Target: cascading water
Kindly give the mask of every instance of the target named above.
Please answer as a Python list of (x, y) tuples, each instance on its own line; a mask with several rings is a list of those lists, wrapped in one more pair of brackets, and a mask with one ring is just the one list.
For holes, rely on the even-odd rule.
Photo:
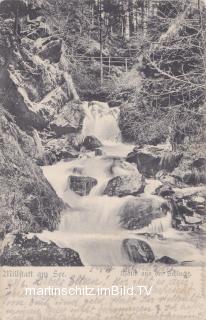
[(118, 107), (114, 108), (109, 108), (108, 103), (98, 102), (84, 102), (83, 106), (86, 116), (84, 121), (83, 126), (82, 132), (83, 136), (93, 135), (99, 139), (103, 143), (109, 144), (117, 142), (121, 142), (121, 134), (120, 130), (118, 126), (119, 108)]
[[(115, 265), (117, 266), (131, 264), (122, 252), (122, 241), (127, 238), (139, 238), (145, 240), (145, 238), (141, 238), (143, 233), (156, 233), (166, 235), (169, 240), (149, 239), (146, 240), (151, 246), (157, 257), (165, 255), (171, 256), (172, 247), (173, 243), (174, 231), (171, 227), (171, 218), (169, 213), (164, 217), (152, 221), (150, 225), (140, 230), (129, 231), (121, 228), (119, 214), (120, 210), (132, 196), (127, 196), (122, 198), (116, 197), (110, 197), (102, 194), (107, 183), (113, 176), (122, 175), (134, 174), (138, 172), (135, 166), (124, 161), (124, 157), (133, 149), (133, 145), (128, 145), (121, 143), (121, 134), (118, 126), (119, 108), (109, 108), (108, 104), (100, 102), (85, 102), (83, 106), (85, 111), (85, 118), (82, 131), (83, 136), (93, 135), (99, 139), (103, 144), (103, 155), (96, 158), (94, 152), (83, 153), (80, 158), (67, 162), (62, 161), (54, 165), (45, 167), (43, 170), (45, 175), (52, 185), (58, 194), (71, 208), (62, 214), (61, 222), (58, 230), (54, 232), (45, 231), (41, 234), (39, 234), (39, 238), (46, 241), (51, 240), (55, 242), (62, 247), (68, 247), (75, 250), (79, 253), (84, 265)], [(88, 196), (80, 196), (68, 188), (67, 183), (69, 175), (84, 176), (91, 177), (97, 179), (98, 183), (91, 191)], [(172, 256), (178, 260), (183, 260), (183, 252), (186, 252), (186, 261), (188, 254), (191, 258), (195, 253), (194, 248), (189, 244), (185, 242), (180, 243), (180, 237), (178, 233), (175, 235), (178, 246), (172, 251)], [(145, 191), (146, 194), (151, 194), (155, 184), (154, 180), (148, 181)]]

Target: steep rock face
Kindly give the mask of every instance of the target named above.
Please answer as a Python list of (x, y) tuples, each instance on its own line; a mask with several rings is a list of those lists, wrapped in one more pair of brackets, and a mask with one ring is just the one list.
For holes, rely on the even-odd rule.
[(14, 231), (29, 232), (38, 232), (44, 229), (53, 230), (57, 227), (60, 217), (60, 213), (63, 208), (63, 204), (44, 176), (40, 168), (36, 166), (30, 157), (34, 157), (35, 151), (38, 155), (38, 149), (35, 144), (34, 139), (20, 130), (13, 121), (5, 112), (0, 111), (0, 149), (1, 147), (0, 159), (0, 234), (2, 239), (6, 233)]
[(122, 208), (119, 213), (120, 217), (120, 223), (122, 227), (126, 229), (133, 230), (140, 229), (149, 225), (155, 219), (159, 218), (164, 217), (169, 209), (168, 202), (163, 199), (159, 197), (153, 196), (140, 195), (140, 196), (128, 200)]
[(127, 157), (127, 161), (131, 163), (136, 163), (137, 165), (138, 170), (147, 177), (151, 177), (155, 176), (156, 173), (161, 170), (165, 170), (168, 172), (172, 172), (178, 165), (182, 157), (182, 153), (169, 152), (167, 151), (165, 152), (164, 148), (157, 147), (153, 146), (146, 146), (148, 147), (138, 148), (134, 148), (133, 152), (129, 153)]
[(16, 234), (14, 240), (12, 244), (7, 244), (4, 248), (3, 252), (0, 258), (0, 265), (13, 266), (83, 266), (79, 254), (75, 251), (69, 248), (60, 248), (54, 242), (47, 243), (40, 240), (34, 235), (31, 239), (21, 234)]
[(137, 173), (133, 175), (124, 175), (115, 177), (110, 180), (107, 185), (103, 193), (109, 196), (116, 196), (121, 197), (129, 195), (136, 195), (142, 193), (144, 190), (144, 185), (145, 187), (143, 176)]
[[(69, 68), (67, 63), (65, 46), (62, 40), (50, 35), (49, 30), (42, 17), (32, 20), (22, 19), (22, 27), (18, 38), (13, 35), (13, 19), (6, 19), (2, 21), (1, 36), (3, 44), (3, 50), (1, 50), (1, 57), (0, 61), (1, 67), (0, 75), (1, 89), (0, 93), (4, 95), (3, 106), (15, 116), (18, 124), (24, 129), (32, 127), (39, 129), (46, 127), (50, 121), (57, 121), (56, 116), (63, 108), (72, 114), (72, 106), (68, 103), (72, 100), (78, 100), (79, 98), (69, 74)], [(69, 125), (71, 121), (69, 118)]]

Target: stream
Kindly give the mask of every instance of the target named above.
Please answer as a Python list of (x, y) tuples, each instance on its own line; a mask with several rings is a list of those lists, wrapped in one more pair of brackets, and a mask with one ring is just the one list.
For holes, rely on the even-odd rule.
[[(88, 103), (84, 102), (84, 108), (86, 116), (83, 124), (82, 135), (85, 137), (89, 135), (93, 135), (99, 139), (103, 145), (102, 149), (103, 153), (101, 156), (95, 156), (94, 152), (83, 152), (80, 157), (74, 160), (62, 161), (53, 165), (43, 167), (44, 174), (58, 194), (70, 207), (62, 213), (61, 220), (58, 230), (53, 232), (45, 231), (37, 236), (44, 241), (53, 241), (59, 246), (65, 248), (72, 248), (78, 252), (84, 265), (89, 266), (110, 265), (115, 266), (132, 265), (129, 259), (122, 249), (122, 241), (125, 239), (140, 239), (146, 241), (152, 249), (157, 260), (163, 256), (168, 256), (181, 262), (186, 261), (193, 265), (203, 263), (203, 255), (198, 248), (199, 242), (198, 233), (181, 232), (176, 230), (171, 227), (171, 213), (168, 211), (165, 217), (153, 220), (149, 226), (134, 231), (123, 229), (120, 225), (120, 219), (119, 212), (128, 200), (134, 198), (133, 196), (118, 197), (103, 195), (103, 192), (109, 180), (115, 176), (132, 174), (137, 172), (136, 165), (128, 163), (124, 160), (127, 155), (135, 146), (122, 143), (120, 130), (118, 126), (119, 109), (115, 107), (110, 109), (107, 103), (97, 102)], [(67, 183), (69, 175), (86, 176), (96, 178), (98, 182), (96, 186), (92, 189), (88, 196), (80, 196), (68, 188)], [(158, 197), (151, 194), (156, 186), (157, 180), (147, 179), (144, 194), (148, 197), (152, 197), (155, 201), (159, 201)], [(145, 238), (141, 233), (145, 233), (162, 234), (162, 237)]]

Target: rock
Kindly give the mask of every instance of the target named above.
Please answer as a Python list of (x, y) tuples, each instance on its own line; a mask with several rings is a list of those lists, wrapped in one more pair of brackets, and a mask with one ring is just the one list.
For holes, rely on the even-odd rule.
[(137, 174), (129, 175), (125, 175), (117, 176), (111, 179), (108, 183), (103, 193), (104, 194), (110, 196), (114, 196), (123, 197), (129, 195), (137, 195), (143, 192), (144, 190), (145, 185), (143, 177), (139, 174), (135, 173)]
[(162, 184), (159, 180), (155, 179), (146, 179), (145, 182), (146, 180), (146, 185), (144, 191), (145, 194), (154, 195), (156, 194), (156, 190), (161, 186), (162, 186)]
[[(62, 41), (49, 34), (50, 30), (46, 23), (42, 23), (40, 20), (30, 21), (29, 26), (27, 19), (21, 20), (23, 33), (21, 36), (21, 45), (17, 44), (17, 39), (13, 35), (13, 18), (7, 19), (1, 24), (1, 30), (3, 35), (0, 58), (0, 65), (2, 60), (5, 61), (1, 74), (1, 94), (8, 93), (2, 101), (3, 107), (15, 116), (16, 123), (24, 130), (30, 130), (32, 127), (41, 130), (47, 127), (52, 120), (58, 121), (55, 116), (65, 105), (67, 110), (69, 101), (74, 100), (78, 100), (78, 96), (73, 85), (71, 77), (67, 72), (68, 68), (66, 46), (62, 45)], [(65, 126), (60, 126), (60, 130), (65, 130)], [(68, 126), (66, 123), (66, 131)]]
[(175, 193), (171, 186), (167, 184), (163, 185), (162, 185), (156, 189), (154, 194), (155, 194), (164, 198), (166, 197), (170, 197)]
[(65, 160), (78, 158), (79, 154), (77, 151), (72, 148), (73, 147), (68, 146), (62, 149), (59, 148), (61, 147), (57, 145), (57, 149), (54, 149), (50, 151), (45, 151), (42, 156), (37, 159), (36, 163), (40, 166), (51, 165), (61, 160)]
[(56, 39), (52, 40), (51, 38), (49, 39), (48, 39), (42, 44), (42, 48), (41, 49), (38, 53), (41, 58), (45, 60), (46, 59), (47, 59), (51, 62), (49, 63), (58, 63), (60, 60), (61, 56), (62, 40), (60, 39)]
[(40, 26), (33, 31), (28, 34), (27, 35), (28, 38), (33, 40), (37, 40), (39, 38), (45, 38), (49, 36), (49, 32), (48, 27), (47, 25), (42, 23)]
[(203, 223), (204, 217), (206, 214), (206, 196), (204, 187), (194, 187), (192, 188), (174, 189), (175, 193), (171, 198), (172, 218), (172, 226), (178, 230), (187, 231), (194, 231), (199, 229), (199, 225)]
[(174, 178), (178, 179), (183, 183), (189, 185), (193, 185), (206, 184), (206, 173), (198, 170), (188, 170), (185, 172), (180, 170), (176, 170), (172, 175)]
[(92, 136), (88, 136), (84, 139), (83, 144), (83, 146), (88, 150), (94, 151), (96, 149), (102, 146), (102, 144), (96, 137)]
[(191, 225), (197, 225), (202, 224), (202, 220), (200, 216), (196, 215), (194, 216), (185, 216), (185, 222)]
[(89, 194), (92, 188), (96, 185), (97, 185), (97, 181), (96, 179), (91, 177), (75, 176), (69, 176), (67, 186), (68, 184), (68, 188), (69, 188), (76, 193), (81, 196), (85, 196)]
[(54, 119), (50, 124), (51, 129), (55, 132), (57, 137), (70, 133), (78, 132), (81, 130), (82, 124), (84, 117), (84, 112), (82, 108), (79, 104), (75, 103), (69, 103), (67, 104), (66, 104), (54, 118)]
[(115, 100), (117, 99), (113, 100), (110, 100), (109, 103), (110, 108), (115, 107), (120, 107), (122, 103), (122, 101), (120, 100)]
[(95, 156), (102, 156), (103, 154), (103, 153), (102, 149), (97, 148), (96, 150), (95, 148)]
[(185, 185), (180, 178), (172, 176), (173, 175), (169, 174), (164, 170), (160, 170), (160, 172), (159, 170), (155, 176), (156, 178), (157, 179), (162, 182), (162, 183), (172, 187), (184, 187)]
[(56, 153), (48, 152), (50, 151), (45, 151), (42, 155), (37, 158), (36, 163), (39, 166), (44, 166), (51, 165), (57, 162), (57, 158), (55, 154)]
[(76, 174), (81, 175), (83, 170), (83, 168), (81, 167), (74, 167), (72, 171), (75, 175)]
[(167, 256), (165, 256), (161, 257), (162, 258), (156, 260), (157, 263), (168, 264), (166, 265), (178, 264), (178, 261), (174, 259)]
[(164, 240), (165, 238), (163, 234), (162, 233), (158, 233), (144, 232), (139, 232), (135, 234), (138, 236), (144, 236), (147, 240), (151, 239), (155, 239), (155, 238), (159, 240)]
[(127, 176), (138, 175), (139, 177), (139, 174), (135, 166), (134, 165), (127, 162), (119, 156), (115, 156), (111, 155), (113, 156), (105, 156), (104, 158), (105, 160), (109, 160), (111, 161), (111, 165), (108, 170), (110, 175), (115, 176)]
[(200, 202), (202, 203), (204, 198), (206, 201), (206, 190), (205, 186), (193, 186), (193, 187), (175, 188), (174, 189), (176, 197), (180, 199), (191, 199), (189, 198), (193, 197), (198, 199), (200, 196), (201, 198)]
[(202, 194), (196, 194), (187, 199), (187, 203), (188, 207), (192, 209), (193, 211), (202, 216), (206, 216), (206, 197), (201, 195)]
[(83, 266), (80, 258), (78, 253), (72, 249), (66, 248), (60, 248), (53, 242), (48, 243), (41, 241), (38, 237), (34, 236), (30, 238), (22, 234), (17, 234), (12, 244), (8, 244), (4, 247), (3, 252), (0, 258), (0, 265), (5, 266)]
[(44, 176), (41, 169), (33, 162), (34, 146), (32, 138), (28, 135), (25, 141), (25, 133), (22, 132), (8, 115), (0, 110), (0, 185), (0, 232), (3, 238), (6, 233), (14, 231), (27, 232), (39, 232), (46, 229), (51, 231), (55, 230), (60, 220), (60, 213), (64, 206), (63, 202), (58, 197), (56, 193)]
[(151, 263), (154, 261), (155, 257), (153, 252), (149, 245), (144, 241), (137, 239), (124, 239), (122, 245), (122, 249), (132, 263)]
[(189, 185), (193, 185), (206, 184), (206, 158), (201, 157), (195, 159), (190, 156), (188, 157), (185, 156), (182, 160), (180, 166), (174, 170), (171, 175), (175, 178), (180, 180), (183, 183)]
[(162, 170), (166, 170), (167, 172), (171, 172), (173, 171), (175, 167), (177, 167), (182, 157), (182, 153), (169, 152), (164, 150), (164, 148), (162, 149), (158, 147), (152, 146), (147, 146), (145, 147), (140, 148), (136, 148), (132, 151), (134, 152), (129, 153), (126, 160), (131, 163), (136, 163), (138, 169), (140, 173), (147, 177), (154, 177), (158, 171)]
[(38, 158), (38, 162), (37, 160), (38, 165), (42, 166), (43, 165), (50, 165), (54, 163), (63, 159), (71, 159), (78, 158), (78, 157), (80, 153), (77, 149), (78, 149), (78, 144), (76, 144), (77, 137), (75, 137), (72, 135), (64, 135), (59, 138), (56, 138), (45, 140), (45, 147), (44, 145), (45, 150), (42, 156)]
[(195, 160), (194, 160), (191, 166), (194, 168), (196, 168), (200, 170), (206, 170), (206, 158), (199, 158)]
[(156, 196), (151, 196), (141, 195), (133, 199), (129, 199), (121, 209), (119, 213), (120, 217), (120, 223), (121, 227), (130, 230), (142, 229), (144, 227), (150, 225), (153, 220), (159, 218), (164, 217), (169, 209), (168, 202), (161, 198)]

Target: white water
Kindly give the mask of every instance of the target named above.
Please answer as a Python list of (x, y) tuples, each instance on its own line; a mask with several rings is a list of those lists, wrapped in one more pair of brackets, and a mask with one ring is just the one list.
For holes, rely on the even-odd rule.
[(99, 139), (102, 143), (109, 144), (113, 144), (117, 142), (121, 142), (121, 134), (120, 130), (118, 126), (119, 108), (109, 108), (107, 103), (99, 102), (84, 102), (83, 106), (86, 116), (83, 124), (83, 128), (82, 133), (84, 136), (93, 135)]
[[(68, 247), (77, 251), (84, 265), (114, 265), (118, 266), (122, 265), (131, 264), (122, 252), (122, 240), (129, 238), (136, 238), (144, 240), (148, 242), (153, 250), (157, 259), (166, 255), (181, 261), (186, 260), (201, 260), (201, 256), (197, 256), (197, 250), (194, 245), (185, 239), (182, 233), (178, 232), (171, 228), (171, 217), (169, 212), (165, 217), (159, 219), (153, 220), (150, 225), (140, 230), (128, 231), (121, 228), (119, 222), (119, 212), (122, 207), (132, 196), (123, 197), (123, 198), (103, 196), (102, 193), (108, 181), (114, 176), (132, 174), (137, 172), (136, 166), (128, 163), (124, 161), (124, 157), (133, 149), (133, 145), (128, 145), (121, 143), (121, 137), (118, 123), (119, 109), (115, 108), (110, 109), (106, 103), (95, 102), (91, 103), (84, 103), (84, 108), (86, 116), (84, 121), (82, 133), (84, 136), (93, 135), (97, 137), (104, 145), (102, 148), (104, 155), (96, 158), (94, 152), (90, 152), (83, 154), (80, 158), (66, 162), (63, 161), (51, 166), (44, 167), (43, 172), (61, 198), (72, 207), (62, 214), (61, 222), (58, 230), (54, 232), (45, 231), (37, 236), (41, 239), (45, 241), (51, 240), (57, 243), (60, 247)], [(82, 197), (68, 189), (67, 184), (67, 180), (69, 175), (77, 175), (88, 176), (96, 178), (98, 183), (91, 191), (89, 195)], [(147, 180), (147, 185), (145, 189), (145, 196), (150, 196), (156, 199), (151, 193), (158, 184), (156, 180)], [(139, 234), (146, 233), (163, 234), (164, 240), (147, 238)]]

